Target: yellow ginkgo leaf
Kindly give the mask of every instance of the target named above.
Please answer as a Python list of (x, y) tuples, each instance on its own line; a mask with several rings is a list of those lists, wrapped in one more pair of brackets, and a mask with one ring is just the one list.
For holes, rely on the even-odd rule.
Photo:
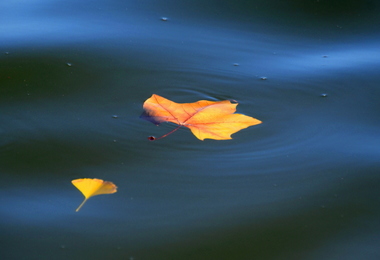
[(72, 184), (81, 191), (85, 198), (84, 200), (76, 210), (77, 211), (81, 210), (80, 209), (89, 198), (96, 195), (107, 194), (111, 194), (117, 192), (117, 186), (111, 182), (107, 181), (102, 181), (104, 180), (93, 178), (95, 179), (85, 178), (81, 178), (83, 179), (78, 179), (72, 180)]

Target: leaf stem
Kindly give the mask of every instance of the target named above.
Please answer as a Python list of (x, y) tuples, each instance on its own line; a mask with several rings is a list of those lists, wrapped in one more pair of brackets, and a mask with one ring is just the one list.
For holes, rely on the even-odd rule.
[(87, 200), (89, 198), (85, 198), (84, 200), (79, 206), (76, 210), (76, 212), (78, 212)]
[(180, 124), (180, 125), (171, 131), (164, 135), (160, 137), (152, 139), (152, 141), (155, 140), (161, 139), (171, 134), (176, 131), (181, 127), (182, 127), (182, 124)]

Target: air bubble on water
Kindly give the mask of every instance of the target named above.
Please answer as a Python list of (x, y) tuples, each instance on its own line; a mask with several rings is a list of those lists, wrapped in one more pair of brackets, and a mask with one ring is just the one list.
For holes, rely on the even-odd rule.
[(167, 21), (169, 19), (166, 17), (161, 17), (161, 21)]
[(325, 97), (329, 96), (325, 93), (323, 93), (319, 95), (321, 96), (319, 97)]
[(117, 117), (118, 119), (118, 115), (112, 115), (112, 118), (116, 119)]
[(326, 55), (321, 56), (324, 58), (325, 58), (329, 57)]
[(72, 63), (66, 63), (67, 66), (71, 67), (72, 65)]
[(5, 52), (5, 55), (9, 55), (9, 52)]
[(237, 63), (233, 63), (233, 66), (239, 66), (241, 64)]
[(267, 77), (260, 77), (260, 80), (267, 80)]

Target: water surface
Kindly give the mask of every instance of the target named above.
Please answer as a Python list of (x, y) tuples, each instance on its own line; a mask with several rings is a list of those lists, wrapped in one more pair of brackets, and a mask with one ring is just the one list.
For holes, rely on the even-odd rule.
[[(323, 1), (237, 1), (194, 1), (187, 3), (175, 1), (36, 1), (6, 1), (0, 4), (2, 23), (0, 94), (0, 173), (3, 180), (1, 187), (1, 253), (4, 259), (301, 259), (379, 259), (379, 223), (380, 115), (379, 62), (378, 5), (370, 1), (333, 1), (328, 5)], [(163, 124), (159, 127), (140, 119), (142, 103), (154, 93), (177, 102), (193, 102), (201, 99), (214, 100), (233, 99), (239, 101), (238, 112), (260, 119), (264, 123), (239, 131), (229, 141), (197, 140), (188, 129), (181, 129), (166, 138), (151, 143), (146, 138), (151, 135), (160, 136), (172, 130), (175, 125)], [(70, 182), (83, 177), (113, 181), (119, 188), (117, 194), (92, 197), (77, 214), (76, 211), (83, 197)]]

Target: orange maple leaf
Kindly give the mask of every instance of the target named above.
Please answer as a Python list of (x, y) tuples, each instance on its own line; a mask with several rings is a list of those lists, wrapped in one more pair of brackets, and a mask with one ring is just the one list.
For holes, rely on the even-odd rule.
[(178, 127), (167, 134), (158, 138), (153, 137), (149, 137), (149, 140), (154, 140), (162, 138), (177, 130), (183, 126), (188, 127), (191, 131), (198, 139), (203, 140), (207, 138), (211, 139), (222, 140), (232, 139), (231, 134), (253, 125), (263, 123), (259, 120), (242, 114), (235, 114), (237, 103), (232, 103), (228, 100), (220, 101), (212, 101), (202, 100), (192, 103), (178, 103), (174, 102), (155, 94), (153, 94), (150, 98), (145, 101), (143, 105), (144, 112), (141, 117), (158, 125), (163, 122), (171, 122), (179, 125)]

